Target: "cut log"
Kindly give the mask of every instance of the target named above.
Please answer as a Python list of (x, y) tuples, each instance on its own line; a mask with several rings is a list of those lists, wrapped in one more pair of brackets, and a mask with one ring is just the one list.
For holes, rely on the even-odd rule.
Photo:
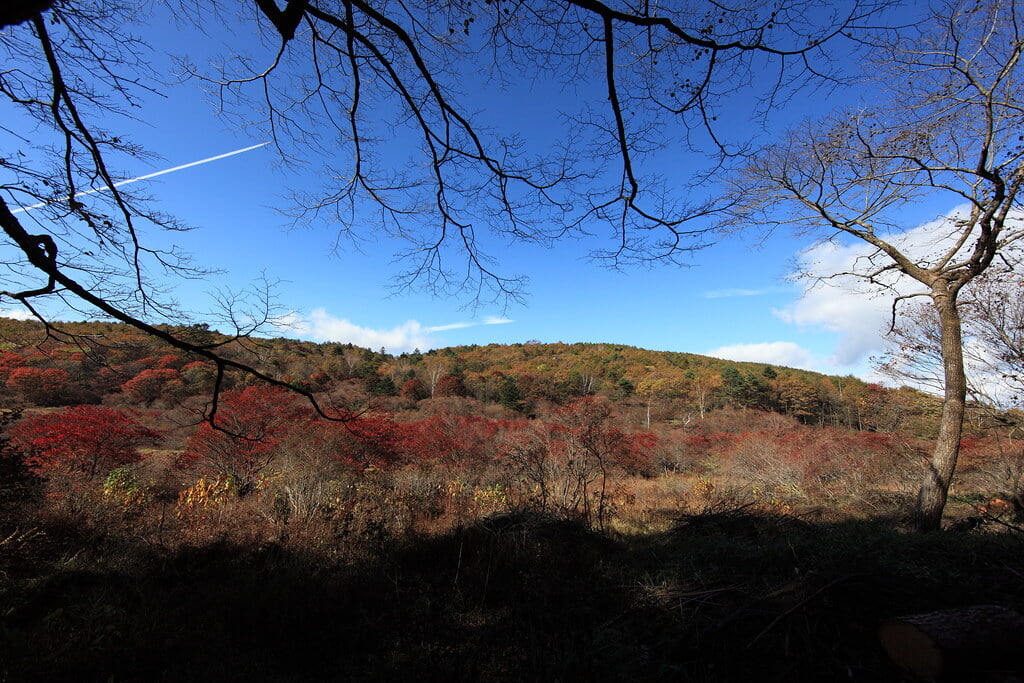
[(926, 681), (958, 681), (975, 680), (976, 675), (998, 673), (1014, 675), (1024, 674), (1024, 616), (1010, 608), (990, 604), (902, 617), (885, 621), (879, 628), (879, 639), (890, 658), (899, 666), (917, 678)]

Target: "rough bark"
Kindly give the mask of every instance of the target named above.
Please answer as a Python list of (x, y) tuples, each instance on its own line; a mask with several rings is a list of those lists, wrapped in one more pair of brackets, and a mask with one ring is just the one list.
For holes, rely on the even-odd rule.
[(942, 356), (944, 380), (944, 398), (938, 436), (920, 488), (915, 515), (915, 525), (918, 531), (931, 531), (939, 528), (959, 453), (967, 394), (967, 381), (964, 367), (961, 320), (956, 303), (956, 289), (950, 288), (947, 281), (939, 280), (932, 286), (932, 296), (940, 321)]
[(984, 673), (1018, 675), (1023, 672), (1019, 652), (1024, 636), (1024, 617), (1012, 609), (991, 605), (980, 605), (964, 608), (902, 617), (886, 621), (879, 627), (878, 638), (892, 661), (919, 680), (929, 681), (948, 680), (996, 680), (981, 677)]

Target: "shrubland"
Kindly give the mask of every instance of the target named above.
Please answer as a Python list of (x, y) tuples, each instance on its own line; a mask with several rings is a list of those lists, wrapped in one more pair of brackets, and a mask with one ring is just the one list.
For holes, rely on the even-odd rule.
[[(119, 327), (92, 322), (75, 331), (92, 344), (74, 348), (28, 324), (4, 321), (4, 412), (0, 594), (4, 597), (5, 675), (12, 680), (390, 679), (412, 675), (436, 679), (646, 679), (745, 680), (754, 672), (770, 679), (900, 680), (873, 640), (874, 623), (895, 613), (986, 601), (1021, 606), (1020, 575), (1011, 559), (1020, 553), (1021, 461), (1011, 413), (979, 412), (965, 441), (947, 532), (908, 534), (912, 500), (934, 428), (936, 401), (926, 394), (798, 371), (605, 345), (540, 345), (464, 348), (397, 356), (349, 347), (265, 339), (238, 351), (315, 391), (330, 420), (319, 418), (305, 401), (282, 389), (228, 376), (211, 413), (213, 376), (204, 365), (155, 346)], [(62, 392), (26, 392), (23, 368), (61, 378)]]

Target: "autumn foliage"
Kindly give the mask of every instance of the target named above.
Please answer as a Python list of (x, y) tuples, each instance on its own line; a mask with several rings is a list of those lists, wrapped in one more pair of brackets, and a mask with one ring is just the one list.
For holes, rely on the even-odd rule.
[[(283, 661), (295, 678), (326, 680), (354, 662), (322, 663), (323, 624), (338, 624), (338, 604), (353, 618), (330, 636), (382, 664), (354, 670), (368, 679), (402, 679), (393, 654), (364, 648), (371, 639), (393, 649), (395, 632), (417, 649), (403, 661), (420, 663), (448, 651), (461, 678), (532, 679), (538, 671), (561, 671), (566, 679), (595, 679), (572, 664), (508, 669), (507, 631), (528, 611), (540, 616), (521, 633), (523, 642), (557, 641), (569, 624), (613, 624), (607, 638), (574, 631), (564, 650), (575, 663), (607, 651), (608, 680), (637, 680), (635, 651), (697, 643), (670, 667), (645, 669), (651, 680), (682, 670), (729, 626), (757, 645), (759, 662), (774, 648), (784, 670), (792, 651), (770, 639), (789, 640), (798, 621), (818, 630), (822, 613), (845, 625), (878, 582), (849, 579), (849, 568), (867, 557), (892, 556), (892, 577), (908, 568), (903, 522), (936, 404), (916, 392), (746, 363), (723, 374), (723, 361), (604, 345), (532, 344), (451, 349), (393, 357), (340, 345), (265, 339), (240, 359), (259, 362), (268, 375), (307, 387), (334, 420), (317, 419), (306, 399), (249, 378), (149, 344), (127, 343), (117, 326), (79, 328), (104, 342), (95, 348), (23, 344), (0, 357), (0, 513), (11, 515), (0, 542), (0, 592), (10, 599), (3, 631), (39, 671), (11, 680), (143, 678), (123, 656), (125, 636), (158, 658), (149, 679), (167, 674), (165, 633), (197, 645), (195, 677), (208, 678), (209, 661), (225, 661), (220, 679), (257, 678)], [(954, 524), (970, 521), (986, 533), (943, 534), (901, 586), (935, 574), (934, 558), (963, 557), (964, 540), (1001, 567), (1013, 553), (991, 541), (1024, 521), (1024, 413), (1011, 411), (994, 419), (972, 414), (973, 433), (962, 442)], [(208, 657), (239, 641), (231, 629), (265, 613), (264, 634), (244, 656)], [(496, 644), (493, 668), (458, 668), (468, 651), (461, 636), (470, 632)], [(69, 636), (83, 653), (106, 647), (90, 669), (68, 655)], [(1007, 586), (1007, 572), (964, 583), (975, 601), (978, 586)], [(802, 608), (794, 613), (776, 589), (795, 587)], [(870, 636), (880, 612), (872, 605), (857, 630)], [(904, 596), (908, 609), (933, 596), (934, 582), (925, 582), (921, 596)], [(718, 667), (706, 680), (757, 680)], [(29, 579), (28, 569), (52, 567), (57, 581)], [(102, 403), (61, 410), (35, 402)], [(615, 596), (615, 609), (595, 609), (594, 598)], [(843, 669), (863, 648), (854, 635)], [(219, 386), (215, 426), (205, 422)], [(14, 339), (9, 323), (0, 320), (0, 340)], [(864, 534), (876, 521), (887, 529), (875, 539)], [(677, 626), (707, 616), (681, 638)], [(40, 645), (52, 645), (45, 660), (30, 656)], [(147, 590), (166, 590), (150, 602), (139, 602)], [(883, 610), (896, 594), (890, 590), (877, 597)], [(551, 607), (567, 595), (575, 596), (562, 612)], [(524, 596), (536, 598), (536, 609), (522, 610)], [(873, 681), (883, 672), (875, 668), (859, 677)], [(834, 597), (854, 596), (837, 611)], [(138, 588), (122, 588), (142, 571)]]
[[(165, 433), (164, 454), (125, 474), (146, 478), (168, 496), (203, 480), (229, 486), (228, 506), (277, 505), (253, 517), (281, 515), (288, 505), (292, 520), (336, 515), (350, 525), (354, 496), (400, 527), (399, 512), (417, 520), (443, 514), (450, 521), (501, 509), (533, 509), (607, 528), (636, 490), (673, 486), (663, 505), (686, 505), (700, 485), (795, 504), (863, 505), (898, 493), (920, 467), (917, 440), (931, 437), (938, 403), (920, 392), (888, 389), (849, 377), (827, 377), (804, 371), (603, 344), (535, 344), (471, 346), (394, 356), (341, 344), (315, 344), (287, 339), (261, 340), (258, 362), (261, 371), (310, 390), (338, 421), (316, 420), (308, 403), (283, 389), (249, 384), (249, 379), (230, 372), (221, 377), (215, 427), (197, 418), (209, 405), (218, 379), (214, 367), (104, 323), (68, 324), (84, 338), (103, 339), (103, 344), (82, 347), (51, 338), (39, 343), (39, 330), (27, 323), (0, 319), (0, 331), (11, 347), (0, 351), (0, 396), (30, 416), (10, 432), (30, 467), (49, 478), (66, 471), (86, 483), (115, 467), (139, 460), (137, 445), (155, 437), (113, 406), (146, 406), (145, 423)], [(964, 441), (962, 474), (1005, 500), (1020, 501), (1024, 478), (1018, 437), (1000, 422), (991, 435)], [(216, 335), (206, 340), (251, 363), (252, 352)], [(109, 408), (82, 407), (46, 416), (31, 409), (73, 403), (104, 403)]]
[(308, 409), (299, 403), (294, 395), (278, 387), (252, 386), (239, 391), (225, 392), (219, 404), (214, 419), (215, 427), (208, 422), (202, 423), (189, 441), (182, 457), (183, 461), (232, 479), (241, 493), (246, 494), (258, 484), (261, 472), (272, 462), (279, 444), (294, 430), (302, 428), (308, 419)]
[(37, 415), (29, 417), (9, 429), (8, 433), (11, 444), (23, 453), (25, 463), (37, 473), (46, 478), (62, 475), (85, 479), (92, 479), (117, 467), (139, 461), (142, 457), (138, 447), (159, 441), (159, 436), (123, 412), (100, 406), (83, 405), (70, 408), (60, 413)]
[(422, 381), (414, 378), (405, 381), (402, 386), (399, 393), (404, 398), (411, 400), (418, 401), (427, 397), (428, 393)]
[(389, 415), (360, 415), (337, 413), (338, 421), (318, 420), (307, 425), (301, 432), (295, 434), (292, 446), (300, 446), (299, 450), (305, 453), (317, 453), (321, 461), (329, 466), (359, 472), (370, 469), (377, 470), (391, 468), (403, 458), (404, 448), (404, 427), (396, 424)]
[(10, 388), (16, 391), (28, 402), (43, 405), (54, 405), (59, 403), (59, 394), (68, 382), (69, 376), (67, 372), (58, 368), (52, 368), (44, 369), (24, 366), (17, 367), (10, 371), (6, 384)]
[(121, 390), (131, 401), (138, 403), (149, 404), (161, 398), (171, 399), (184, 393), (185, 385), (178, 370), (171, 368), (155, 368), (144, 370), (127, 382), (122, 385)]
[(615, 424), (612, 408), (607, 400), (594, 397), (583, 397), (557, 410), (551, 422), (531, 422), (523, 428), (506, 434), (507, 447), (504, 455), (516, 476), (529, 483), (523, 505), (534, 507), (568, 518), (582, 521), (589, 526), (605, 527), (611, 508), (611, 480), (613, 475), (651, 473), (652, 451), (658, 441), (651, 432), (628, 433)]
[(463, 396), (467, 395), (467, 391), (462, 379), (454, 375), (449, 374), (439, 378), (433, 392), (434, 397), (450, 397)]
[(513, 422), (492, 420), (479, 416), (464, 416), (445, 411), (422, 420), (403, 424), (403, 450), (408, 462), (438, 464), (453, 470), (482, 465), (498, 457), (498, 434), (515, 426)]

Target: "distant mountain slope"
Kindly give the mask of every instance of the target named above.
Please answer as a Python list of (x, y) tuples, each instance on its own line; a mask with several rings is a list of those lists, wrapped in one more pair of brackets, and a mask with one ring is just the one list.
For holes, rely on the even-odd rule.
[[(173, 330), (200, 343), (223, 344), (224, 353), (276, 378), (354, 405), (389, 396), (406, 400), (393, 409), (402, 409), (427, 396), (467, 396), (527, 413), (542, 405), (564, 403), (580, 396), (598, 394), (616, 401), (646, 405), (671, 403), (679, 410), (701, 415), (723, 407), (760, 409), (783, 413), (813, 424), (846, 425), (861, 429), (890, 430), (908, 424), (908, 419), (929, 422), (936, 405), (933, 397), (909, 389), (889, 390), (852, 377), (837, 377), (809, 371), (757, 363), (728, 361), (695, 354), (659, 351), (606, 343), (520, 343), (507, 345), (459, 346), (396, 356), (347, 344), (306, 342), (287, 338), (234, 339), (200, 326)], [(48, 330), (36, 322), (0, 318), (0, 397), (5, 403), (38, 406), (109, 402), (160, 408), (208, 396), (212, 385), (211, 368), (130, 327), (108, 322), (63, 322)], [(235, 374), (227, 378), (226, 388), (251, 384), (251, 377)], [(918, 423), (911, 431), (928, 431)]]

